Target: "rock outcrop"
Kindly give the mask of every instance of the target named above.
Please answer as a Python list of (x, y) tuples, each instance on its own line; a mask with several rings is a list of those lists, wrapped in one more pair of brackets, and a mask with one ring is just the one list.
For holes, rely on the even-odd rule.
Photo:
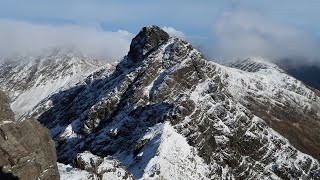
[(0, 106), (1, 110), (0, 115), (0, 161), (1, 173), (0, 178), (10, 179), (33, 180), (31, 179), (52, 180), (59, 179), (59, 175), (56, 163), (56, 155), (54, 143), (51, 138), (49, 131), (38, 122), (32, 119), (21, 122), (15, 122), (12, 111), (10, 110), (8, 102), (1, 92), (0, 99), (1, 97)]
[(169, 35), (164, 31), (157, 26), (147, 26), (149, 27), (144, 27), (132, 41), (128, 55), (133, 62), (136, 62), (140, 60), (143, 60), (144, 58), (147, 54), (149, 52), (153, 49), (159, 46), (160, 44), (169, 39)]
[(132, 180), (134, 179), (132, 174), (122, 165), (123, 164), (113, 157), (109, 156), (104, 158), (94, 155), (88, 151), (86, 151), (82, 153), (79, 153), (73, 163), (74, 167), (91, 173), (95, 176), (100, 179), (127, 180)]

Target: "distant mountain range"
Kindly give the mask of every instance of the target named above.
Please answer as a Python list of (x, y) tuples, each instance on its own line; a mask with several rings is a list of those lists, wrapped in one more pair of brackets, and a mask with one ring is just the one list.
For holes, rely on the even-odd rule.
[(320, 90), (320, 61), (318, 66), (314, 65), (310, 65), (309, 63), (304, 63), (303, 59), (299, 60), (300, 62), (298, 63), (289, 59), (285, 59), (281, 61), (277, 63), (277, 64), (289, 74), (298, 79), (302, 81), (308, 85), (319, 90)]
[(42, 100), (53, 93), (72, 87), (77, 83), (95, 70), (102, 66), (100, 62), (96, 59), (87, 57), (81, 54), (70, 51), (60, 50), (55, 49), (53, 50), (38, 56), (21, 56), (2, 59), (0, 61), (0, 80), (1, 88), (11, 98), (11, 107), (17, 119), (18, 119), (25, 113), (40, 102)]

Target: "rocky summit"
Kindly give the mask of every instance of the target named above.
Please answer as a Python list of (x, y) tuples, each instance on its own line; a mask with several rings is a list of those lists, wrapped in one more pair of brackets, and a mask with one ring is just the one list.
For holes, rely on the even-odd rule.
[(172, 37), (155, 25), (143, 28), (132, 41), (128, 55), (114, 65), (101, 67), (73, 85), (52, 94), (42, 100), (33, 108), (28, 110), (22, 118), (34, 118), (49, 129), (56, 146), (60, 174), (62, 179), (209, 179), (320, 179), (319, 157), (320, 99), (316, 92), (294, 78), (288, 75), (274, 64), (255, 58), (234, 62), (224, 66), (207, 60), (187, 42), (179, 38)]
[(144, 58), (147, 54), (149, 52), (154, 48), (155, 48), (163, 42), (168, 40), (169, 39), (169, 35), (157, 26), (151, 26), (147, 27), (144, 27), (132, 41), (128, 55), (133, 62), (136, 62), (140, 60), (143, 60)]

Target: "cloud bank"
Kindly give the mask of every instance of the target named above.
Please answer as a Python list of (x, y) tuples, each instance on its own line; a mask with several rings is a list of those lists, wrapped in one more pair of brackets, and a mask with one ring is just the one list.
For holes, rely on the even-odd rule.
[[(228, 60), (236, 58), (244, 58), (250, 56), (258, 56), (275, 61), (282, 58), (291, 57), (296, 57), (310, 63), (320, 65), (320, 48), (319, 39), (307, 31), (303, 29), (275, 22), (257, 13), (241, 10), (233, 10), (221, 13), (221, 17), (212, 22), (212, 38), (210, 35), (201, 37), (205, 39), (194, 38), (193, 42), (203, 51), (206, 56), (211, 57), (217, 60)], [(0, 19), (0, 57), (15, 54), (28, 54), (33, 53), (37, 54), (45, 50), (52, 48), (70, 48), (78, 51), (86, 55), (92, 56), (112, 61), (117, 60), (127, 54), (130, 46), (131, 39), (136, 35), (124, 30), (112, 31), (105, 31), (99, 26), (88, 26), (67, 24), (61, 25), (39, 24), (13, 20), (4, 19)], [(168, 26), (163, 26), (162, 29), (172, 36), (178, 37), (192, 41), (192, 36), (187, 36), (184, 32)]]
[(227, 59), (239, 57), (258, 56), (275, 60), (287, 57), (306, 57), (311, 61), (315, 61), (320, 62), (316, 59), (320, 57), (320, 46), (315, 37), (312, 36), (305, 31), (300, 30), (291, 26), (287, 26), (283, 24), (279, 24), (268, 19), (263, 16), (256, 13), (252, 13), (245, 11), (231, 11), (223, 14), (213, 27), (213, 31), (215, 36), (215, 42), (211, 50), (211, 56), (217, 56), (221, 58)]
[(184, 33), (181, 31), (176, 30), (175, 28), (171, 27), (170, 27), (165, 26), (161, 28), (171, 36), (174, 37), (184, 38), (186, 37)]
[[(10, 56), (15, 54), (30, 55), (37, 55), (54, 48), (66, 48), (74, 50), (90, 56), (106, 59), (110, 61), (117, 60), (126, 55), (129, 49), (132, 38), (136, 35), (124, 30), (119, 30), (115, 32), (105, 31), (98, 26), (63, 25), (56, 26), (44, 24), (34, 24), (26, 22), (0, 19), (0, 45), (0, 56)], [(163, 26), (163, 30), (172, 36), (176, 37), (185, 38), (185, 34), (183, 32), (179, 31), (172, 27)]]
[(90, 56), (112, 60), (118, 59), (127, 54), (132, 39), (134, 35), (124, 30), (120, 30), (115, 32), (107, 31), (103, 31), (100, 27), (92, 26), (65, 25), (55, 26), (51, 25), (35, 24), (20, 21), (6, 20), (0, 20), (0, 56), (9, 56), (16, 53), (20, 54), (41, 53), (41, 51), (53, 48), (70, 48)]

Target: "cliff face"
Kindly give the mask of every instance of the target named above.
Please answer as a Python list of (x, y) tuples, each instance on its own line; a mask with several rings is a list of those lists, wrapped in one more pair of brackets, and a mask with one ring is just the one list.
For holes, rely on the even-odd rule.
[(0, 175), (0, 179), (19, 179), (24, 180), (35, 179), (50, 180), (59, 179), (59, 175), (56, 163), (56, 155), (54, 143), (51, 138), (48, 130), (35, 120), (30, 119), (22, 122), (13, 122), (14, 117), (12, 112), (9, 107), (8, 100), (1, 91), (0, 96), (0, 135), (0, 164), (1, 170)]

